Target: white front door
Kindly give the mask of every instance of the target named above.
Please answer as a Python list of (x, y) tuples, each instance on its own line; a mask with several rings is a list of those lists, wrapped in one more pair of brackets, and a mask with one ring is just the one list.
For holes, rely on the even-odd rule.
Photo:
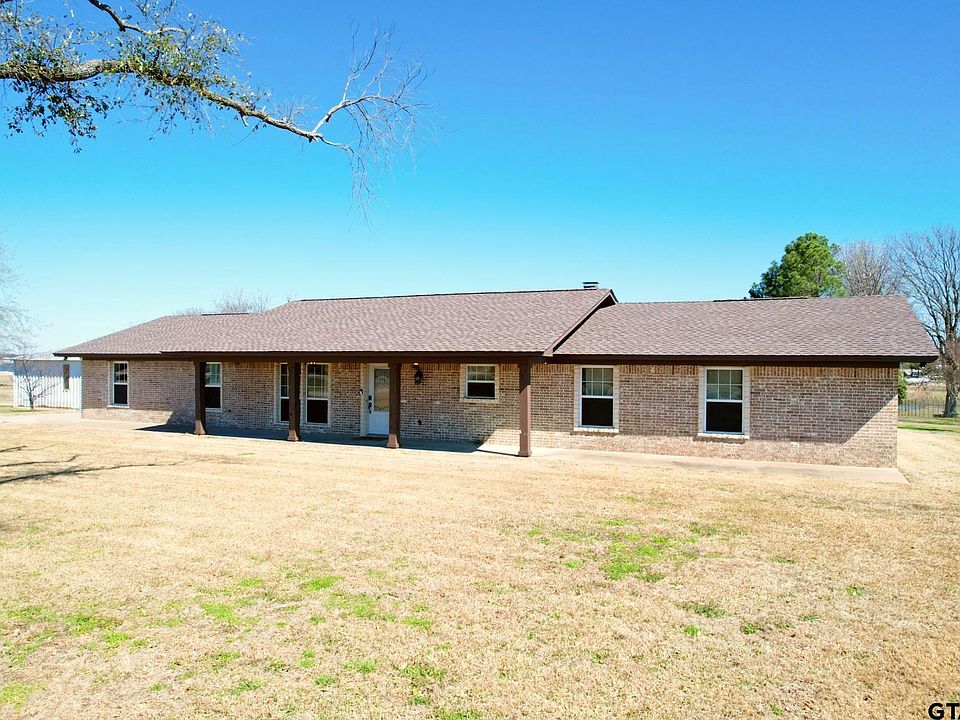
[(368, 414), (368, 435), (388, 435), (389, 422), (390, 372), (388, 365), (369, 365), (367, 406)]

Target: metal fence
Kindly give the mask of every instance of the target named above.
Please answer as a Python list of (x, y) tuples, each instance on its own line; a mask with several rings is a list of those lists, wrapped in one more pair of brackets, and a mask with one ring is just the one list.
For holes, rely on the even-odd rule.
[(899, 404), (899, 413), (900, 417), (923, 418), (931, 418), (942, 415), (944, 410), (945, 392), (942, 386), (918, 385), (912, 385), (908, 387), (907, 398)]
[(932, 418), (942, 415), (944, 411), (944, 406), (943, 402), (916, 401), (907, 401), (899, 405), (899, 413), (900, 417), (909, 418)]

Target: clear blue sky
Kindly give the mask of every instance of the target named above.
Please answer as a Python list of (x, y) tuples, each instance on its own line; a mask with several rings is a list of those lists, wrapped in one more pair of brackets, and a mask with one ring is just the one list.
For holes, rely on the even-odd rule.
[(43, 324), (36, 343), (49, 350), (191, 306), (205, 306), (234, 286), (265, 291), (277, 304), (286, 298), (577, 286), (581, 280), (598, 280), (625, 300), (739, 298), (789, 240), (811, 230), (838, 242), (875, 238), (936, 223), (960, 223), (960, 11), (956, 3), (612, 3), (599, 10), (586, 3), (352, 2), (233, 3), (222, 0), (192, 0), (192, 6), (253, 39), (245, 53), (248, 69), (278, 97), (311, 97), (326, 105), (339, 93), (349, 52), (349, 23), (395, 22), (407, 53), (434, 70), (426, 88), (439, 126), (437, 138), (422, 145), (417, 165), (400, 165), (384, 180), (369, 227), (351, 213), (349, 170), (336, 152), (267, 129), (251, 137), (228, 115), (219, 116), (215, 135), (186, 129), (150, 140), (150, 129), (129, 112), (103, 123), (99, 137), (76, 156), (62, 136), (0, 138), (0, 234), (26, 279), (21, 298)]

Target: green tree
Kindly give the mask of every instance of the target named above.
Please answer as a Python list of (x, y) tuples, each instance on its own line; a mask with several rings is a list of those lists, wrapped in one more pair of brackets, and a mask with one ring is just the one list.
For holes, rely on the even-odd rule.
[(814, 233), (806, 233), (787, 245), (780, 261), (771, 263), (758, 282), (751, 287), (749, 293), (752, 298), (779, 297), (808, 297), (844, 295), (844, 264), (839, 258), (840, 248), (825, 237)]

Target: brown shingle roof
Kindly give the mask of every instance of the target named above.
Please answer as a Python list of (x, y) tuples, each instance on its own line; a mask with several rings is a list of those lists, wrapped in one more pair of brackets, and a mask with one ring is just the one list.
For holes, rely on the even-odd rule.
[(64, 355), (92, 356), (159, 355), (163, 353), (243, 354), (248, 353), (409, 353), (547, 353), (596, 307), (604, 304), (555, 350), (556, 359), (597, 357), (649, 359), (670, 358), (870, 359), (927, 361), (935, 359), (937, 353), (905, 298), (893, 296), (614, 304), (609, 290), (563, 290), (307, 300), (292, 302), (262, 313), (185, 316), (167, 316), (57, 352)]
[(57, 354), (76, 355), (135, 355), (169, 353), (256, 353), (260, 352), (335, 353), (425, 353), (438, 352), (545, 353), (600, 303), (612, 297), (610, 290), (592, 289), (428, 295), (295, 301), (262, 313), (233, 315), (168, 316), (62, 350)]
[(871, 297), (801, 298), (699, 302), (623, 303), (600, 309), (555, 352), (558, 358), (574, 356), (614, 356), (798, 358), (866, 358), (926, 361), (935, 359), (936, 351), (906, 299), (900, 296), (875, 296)]

